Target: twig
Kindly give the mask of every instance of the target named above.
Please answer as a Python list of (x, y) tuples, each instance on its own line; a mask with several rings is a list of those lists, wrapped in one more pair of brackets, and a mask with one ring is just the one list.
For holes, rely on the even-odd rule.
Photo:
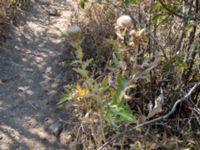
[(173, 15), (183, 19), (189, 18), (191, 20), (198, 20), (199, 18), (197, 14), (199, 13), (195, 13), (195, 15), (189, 16), (191, 15), (184, 16), (186, 15), (180, 14), (178, 13), (173, 10), (170, 9), (167, 5), (168, 4), (165, 4), (162, 0), (158, 0), (164, 9), (166, 10)]
[(134, 88), (137, 86), (133, 84), (134, 85), (130, 85), (126, 87), (125, 88), (122, 92), (120, 96), (120, 100), (121, 100), (123, 96), (126, 100), (131, 100), (133, 98), (125, 93), (129, 90), (129, 89)]
[(27, 102), (36, 110), (37, 110), (39, 109), (30, 102)]
[(158, 40), (150, 33), (149, 32), (150, 37), (154, 40), (155, 44), (157, 44), (159, 46), (162, 53), (164, 57), (166, 62), (169, 62), (169, 60), (162, 45), (160, 45)]
[(167, 7), (167, 6), (162, 0), (158, 0), (164, 9), (165, 9), (170, 13), (173, 15), (174, 15), (180, 18), (184, 18), (184, 16), (180, 14), (179, 14), (176, 12)]
[(189, 64), (187, 69), (185, 71), (185, 77), (184, 81), (185, 79), (185, 83), (186, 85), (188, 81), (192, 72), (193, 64), (194, 66), (195, 59), (197, 52), (196, 54), (196, 50), (197, 49), (193, 48), (191, 53), (188, 59), (189, 59), (187, 63)]
[[(190, 77), (194, 63), (194, 62), (196, 55), (196, 49), (195, 45), (192, 49), (191, 53), (189, 53), (189, 51), (191, 47), (192, 44), (194, 43), (195, 35), (197, 29), (197, 25), (194, 25), (192, 31), (190, 33), (188, 46), (187, 51), (187, 55), (188, 55), (186, 59), (187, 64), (189, 64), (187, 69), (185, 70), (183, 75), (185, 75), (184, 78), (185, 76), (184, 81), (184, 82), (186, 85)], [(196, 8), (195, 12), (198, 13), (198, 7), (199, 5), (198, 0), (196, 0)]]
[(83, 132), (83, 127), (81, 122), (80, 128), (79, 126), (76, 137), (76, 143), (78, 143), (79, 138), (81, 130), (81, 128)]
[(176, 109), (178, 105), (179, 104), (187, 100), (196, 89), (197, 88), (200, 86), (200, 82), (199, 82), (195, 84), (187, 94), (183, 97), (176, 101), (171, 110), (165, 115), (149, 121), (147, 121), (138, 125), (135, 127), (133, 128), (137, 128), (150, 124), (166, 119), (175, 112)]
[(111, 142), (121, 135), (122, 134), (118, 134), (111, 139), (105, 143), (100, 147), (96, 150), (101, 150)]
[(178, 39), (177, 43), (173, 51), (174, 52), (180, 51), (181, 45), (182, 42), (185, 36), (185, 34), (182, 30), (181, 32)]

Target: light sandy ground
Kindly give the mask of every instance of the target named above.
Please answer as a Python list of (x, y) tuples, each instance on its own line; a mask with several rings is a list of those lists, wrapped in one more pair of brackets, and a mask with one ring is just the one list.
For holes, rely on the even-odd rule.
[[(0, 80), (1, 78), (0, 87), (0, 150), (51, 150), (67, 149), (66, 144), (70, 137), (67, 132), (63, 132), (59, 140), (54, 136), (47, 132), (46, 128), (57, 119), (61, 117), (66, 120), (70, 113), (68, 112), (56, 112), (55, 103), (59, 98), (60, 94), (59, 87), (63, 79), (62, 76), (62, 70), (59, 64), (60, 59), (65, 52), (68, 56), (65, 32), (72, 13), (73, 4), (71, 2), (63, 0), (54, 0), (54, 2), (48, 3), (48, 1), (37, 0), (37, 2), (32, 1), (30, 9), (23, 17), (24, 21), (16, 27), (13, 27), (8, 39), (4, 46), (0, 48)], [(56, 8), (59, 12), (61, 16), (49, 16), (48, 13), (49, 8)]]

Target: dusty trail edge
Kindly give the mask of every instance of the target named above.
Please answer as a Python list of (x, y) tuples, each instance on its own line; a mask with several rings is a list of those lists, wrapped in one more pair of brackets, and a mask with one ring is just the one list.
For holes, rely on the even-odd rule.
[[(70, 19), (74, 5), (72, 1), (60, 0), (55, 0), (52, 2), (38, 0), (36, 1), (32, 1), (29, 10), (23, 13), (22, 21), (16, 26), (13, 26), (4, 45), (0, 47), (0, 127), (0, 150), (56, 150), (67, 149), (68, 145), (67, 144), (70, 139), (70, 130), (63, 130), (59, 137), (57, 137), (48, 131), (48, 127), (60, 118), (65, 120), (70, 119), (70, 111), (61, 111), (56, 109), (55, 104), (60, 97), (61, 85), (65, 82), (69, 81), (71, 77), (70, 69), (63, 70), (62, 64), (62, 59), (65, 54), (68, 57), (66, 37), (65, 34), (66, 29), (70, 22)], [(54, 9), (58, 10), (58, 14), (51, 14)]]

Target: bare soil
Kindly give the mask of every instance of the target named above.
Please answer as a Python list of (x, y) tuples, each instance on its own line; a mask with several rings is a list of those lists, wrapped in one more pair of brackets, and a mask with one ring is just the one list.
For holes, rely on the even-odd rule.
[[(60, 137), (56, 137), (47, 130), (52, 123), (59, 119), (70, 120), (70, 111), (65, 111), (57, 110), (55, 105), (58, 101), (61, 95), (62, 83), (70, 81), (71, 75), (70, 70), (62, 70), (62, 60), (63, 56), (68, 57), (69, 53), (67, 49), (68, 45), (65, 33), (66, 29), (69, 24), (73, 6), (72, 1), (60, 0), (49, 1), (45, 0), (39, 0), (35, 1), (32, 1), (29, 10), (26, 11), (22, 17), (22, 21), (15, 26), (12, 27), (9, 31), (6, 43), (0, 48), (0, 150), (56, 150), (67, 149), (67, 144), (70, 139), (70, 129), (66, 130), (61, 133)], [(59, 13), (55, 15), (55, 9)]]

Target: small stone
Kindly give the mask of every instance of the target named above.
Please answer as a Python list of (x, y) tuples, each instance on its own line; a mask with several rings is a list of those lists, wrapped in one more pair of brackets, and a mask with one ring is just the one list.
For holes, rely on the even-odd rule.
[(52, 134), (57, 137), (59, 137), (63, 129), (63, 123), (59, 120), (55, 122), (48, 127), (48, 131)]
[(47, 67), (45, 71), (46, 74), (51, 74), (52, 72), (52, 67)]
[(0, 84), (4, 84), (5, 83), (1, 80), (0, 79)]
[(58, 9), (52, 8), (48, 10), (48, 14), (51, 16), (59, 16), (59, 14), (57, 10)]
[(27, 72), (32, 72), (35, 71), (31, 68), (24, 68), (23, 70)]
[(23, 92), (29, 89), (31, 87), (27, 86), (19, 86), (17, 89), (18, 92)]

